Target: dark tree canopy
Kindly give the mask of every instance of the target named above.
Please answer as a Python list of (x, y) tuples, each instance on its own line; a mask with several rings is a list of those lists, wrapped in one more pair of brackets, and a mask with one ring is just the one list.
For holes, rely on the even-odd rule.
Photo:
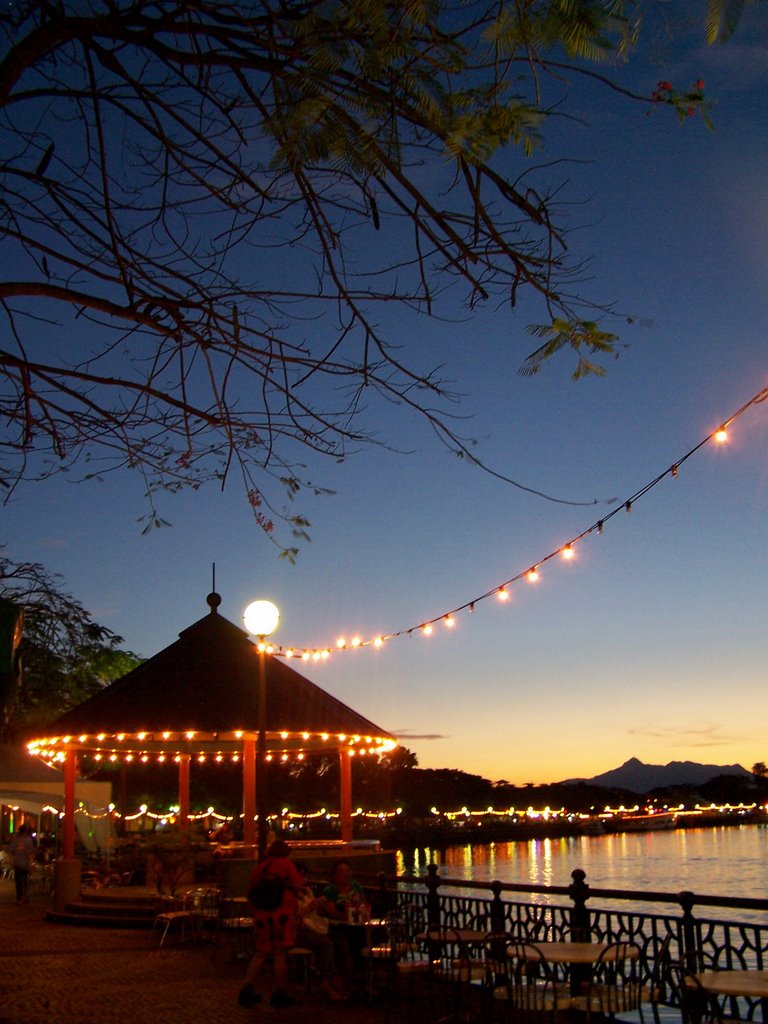
[[(627, 59), (647, 4), (564, 0), (452, 4), (439, 0), (281, 0), (243, 3), (224, 0), (16, 0), (0, 13), (0, 222), (2, 233), (0, 387), (0, 479), (8, 494), (17, 482), (71, 469), (90, 477), (127, 466), (144, 474), (150, 503), (148, 526), (161, 523), (152, 499), (155, 491), (240, 475), (258, 522), (271, 536), (275, 517), (287, 520), (300, 539), (308, 522), (283, 500), (312, 485), (301, 469), (308, 451), (340, 461), (365, 443), (395, 444), (371, 433), (366, 412), (388, 403), (421, 416), (456, 454), (478, 462), (470, 440), (458, 433), (447, 385), (419, 352), (419, 318), (440, 315), (445, 300), (514, 308), (519, 294), (537, 297), (541, 315), (528, 329), (539, 347), (519, 343), (523, 374), (563, 348), (576, 352), (575, 376), (602, 371), (599, 356), (613, 351), (616, 339), (600, 318), (611, 307), (583, 296), (584, 263), (570, 252), (558, 189), (534, 155), (551, 118), (565, 115), (569, 95), (587, 75), (621, 100), (696, 110), (704, 104), (700, 87), (636, 96), (609, 79), (610, 68)], [(713, 38), (733, 27), (735, 5), (710, 2), (707, 27)], [(398, 310), (398, 330), (385, 324), (392, 306)]]
[(62, 589), (62, 579), (37, 563), (17, 563), (8, 558), (0, 547), (0, 597), (24, 609), (23, 631), (20, 649), (22, 671), (19, 679), (0, 694), (0, 740), (20, 740), (30, 731), (51, 721), (138, 665), (141, 660), (129, 651), (122, 650), (123, 638), (95, 622), (81, 604)]

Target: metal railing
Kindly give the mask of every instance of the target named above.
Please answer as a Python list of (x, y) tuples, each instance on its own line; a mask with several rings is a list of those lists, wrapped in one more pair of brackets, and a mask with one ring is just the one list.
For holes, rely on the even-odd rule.
[[(684, 892), (679, 893), (593, 888), (587, 884), (585, 872), (578, 868), (571, 873), (572, 883), (568, 886), (482, 882), (441, 878), (435, 865), (430, 865), (426, 876), (378, 877), (378, 883), (367, 886), (373, 904), (383, 909), (397, 909), (414, 935), (428, 926), (446, 926), (456, 928), (485, 927), (489, 932), (507, 933), (511, 939), (536, 939), (607, 942), (630, 941), (640, 948), (640, 968), (643, 984), (649, 987), (654, 979), (658, 981), (657, 954), (669, 935), (669, 956), (690, 971), (743, 968), (768, 970), (768, 899), (722, 897)], [(760, 1019), (760, 999), (745, 999), (739, 1013), (744, 1020)], [(735, 919), (718, 919), (701, 914), (708, 908), (733, 911)], [(677, 1006), (674, 986), (662, 987), (661, 1003)], [(739, 921), (737, 915), (740, 910), (758, 921)], [(669, 907), (661, 912), (644, 909), (652, 904)], [(528, 901), (514, 899), (524, 894)], [(542, 897), (539, 903), (529, 897)], [(567, 902), (550, 902), (553, 898)]]

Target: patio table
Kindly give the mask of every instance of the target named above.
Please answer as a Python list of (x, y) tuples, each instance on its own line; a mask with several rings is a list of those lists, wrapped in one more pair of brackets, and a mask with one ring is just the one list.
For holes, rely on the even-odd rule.
[[(573, 941), (541, 941), (509, 946), (508, 956), (522, 956), (533, 961), (536, 957), (535, 949), (551, 964), (567, 964), (584, 967), (594, 965), (608, 948), (609, 944)], [(571, 996), (578, 996), (584, 976), (584, 971), (571, 971)], [(630, 945), (626, 947), (626, 959), (637, 959), (639, 955), (639, 948)], [(607, 959), (615, 959), (617, 952), (614, 948)]]
[(743, 969), (718, 970), (699, 973), (694, 976), (702, 987), (711, 993), (732, 997), (756, 998), (760, 999), (762, 1018), (764, 1022), (768, 1024), (768, 970)]

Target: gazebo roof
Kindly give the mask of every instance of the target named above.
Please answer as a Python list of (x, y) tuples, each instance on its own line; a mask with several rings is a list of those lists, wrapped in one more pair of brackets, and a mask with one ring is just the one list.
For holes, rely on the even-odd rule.
[[(158, 752), (205, 755), (240, 749), (243, 736), (254, 735), (258, 728), (259, 652), (247, 633), (217, 613), (218, 595), (209, 595), (210, 613), (181, 632), (177, 640), (130, 672), (52, 723), (29, 748), (49, 760), (73, 745), (82, 750), (114, 757), (151, 755)], [(396, 738), (313, 683), (280, 658), (266, 654), (265, 659), (266, 697), (265, 729), (269, 751), (290, 754), (309, 749), (335, 748), (348, 745), (360, 752), (376, 752), (396, 746)]]

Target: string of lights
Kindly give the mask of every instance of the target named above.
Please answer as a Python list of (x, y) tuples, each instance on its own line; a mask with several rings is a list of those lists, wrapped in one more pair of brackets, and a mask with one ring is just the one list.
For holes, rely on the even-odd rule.
[[(455, 821), (506, 819), (525, 820), (555, 820), (559, 818), (572, 818), (642, 816), (656, 816), (711, 813), (728, 814), (758, 810), (768, 812), (768, 805), (754, 803), (695, 803), (691, 809), (682, 804), (659, 808), (653, 801), (642, 805), (612, 807), (608, 805), (589, 814), (571, 811), (564, 807), (554, 808), (515, 807), (470, 809), (465, 806), (454, 809), (443, 809), (433, 806), (430, 811), (433, 818)], [(89, 809), (80, 802), (74, 813), (95, 821), (102, 819), (123, 820), (127, 823), (149, 821), (165, 824), (174, 823), (180, 812), (179, 806), (171, 806), (166, 810), (154, 810), (144, 803), (134, 811), (121, 813), (113, 803), (102, 810)], [(271, 821), (308, 822), (321, 819), (335, 822), (341, 815), (324, 807), (314, 811), (291, 811), (288, 807), (267, 816)], [(187, 820), (205, 822), (214, 828), (216, 824), (231, 823), (244, 816), (219, 812), (212, 805), (206, 809), (190, 812)], [(386, 810), (368, 810), (358, 807), (352, 812), (352, 816), (361, 819), (391, 820), (403, 816), (402, 807)], [(44, 805), (41, 809), (60, 818), (64, 813), (52, 805)]]
[(341, 637), (332, 644), (320, 647), (289, 647), (267, 642), (259, 644), (259, 649), (286, 658), (299, 658), (303, 661), (323, 662), (329, 659), (332, 653), (366, 649), (379, 649), (392, 640), (417, 634), (429, 637), (438, 624), (450, 629), (455, 625), (457, 616), (464, 612), (472, 613), (480, 603), (490, 599), (505, 601), (510, 597), (509, 588), (522, 581), (534, 583), (539, 579), (541, 568), (552, 560), (559, 557), (568, 560), (575, 557), (577, 546), (593, 534), (602, 534), (607, 523), (620, 512), (630, 513), (637, 502), (668, 477), (676, 478), (682, 465), (710, 442), (721, 444), (728, 441), (728, 428), (752, 407), (768, 399), (768, 386), (759, 391), (692, 448), (628, 497), (617, 504), (606, 514), (586, 528), (509, 578), (496, 584), (485, 592), (452, 608), (403, 629), (366, 638), (356, 635), (349, 639)]

